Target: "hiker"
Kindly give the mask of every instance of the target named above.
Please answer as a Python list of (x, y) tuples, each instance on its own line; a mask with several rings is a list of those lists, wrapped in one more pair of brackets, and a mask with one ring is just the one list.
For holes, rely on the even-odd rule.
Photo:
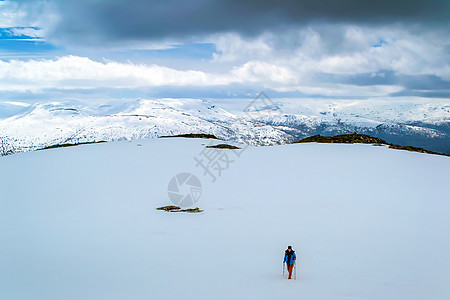
[(288, 248), (285, 252), (284, 261), (286, 264), (286, 265), (288, 272), (288, 279), (291, 279), (293, 268), (295, 263), (296, 257), (296, 255), (294, 249), (293, 251), (291, 246), (288, 246)]

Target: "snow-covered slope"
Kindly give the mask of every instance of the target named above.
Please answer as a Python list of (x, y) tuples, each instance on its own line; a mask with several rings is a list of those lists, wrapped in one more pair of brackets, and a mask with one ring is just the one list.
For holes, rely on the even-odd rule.
[(0, 104), (0, 155), (22, 152), (59, 144), (101, 141), (134, 140), (186, 133), (198, 133), (213, 134), (222, 139), (254, 145), (271, 145), (288, 143), (314, 134), (330, 135), (357, 132), (376, 136), (393, 143), (412, 145), (450, 154), (450, 105), (444, 101), (434, 103), (415, 101), (393, 103), (380, 101), (351, 101), (347, 100), (331, 101), (309, 101), (301, 99), (292, 100), (286, 99), (278, 102), (267, 99), (262, 100), (233, 102), (247, 107), (234, 108), (231, 100), (219, 104), (211, 101), (191, 99), (166, 99), (110, 102), (106, 104), (97, 104), (75, 101), (39, 103), (26, 107), (10, 104)]
[[(195, 162), (209, 140), (175, 138), (100, 144), (17, 154), (0, 158), (0, 300), (105, 299), (381, 299), (450, 299), (450, 256), (448, 180), (450, 176), (450, 161), (448, 157), (415, 153), (367, 145), (297, 144), (269, 147), (250, 147), (238, 156), (230, 150), (216, 150), (227, 154), (233, 161), (214, 183)], [(159, 206), (168, 205), (167, 184), (172, 177), (181, 172), (191, 172), (201, 180), (204, 192), (196, 205), (205, 210), (200, 214), (169, 213), (155, 210)], [(297, 280), (282, 279), (283, 251), (291, 243), (298, 255)]]

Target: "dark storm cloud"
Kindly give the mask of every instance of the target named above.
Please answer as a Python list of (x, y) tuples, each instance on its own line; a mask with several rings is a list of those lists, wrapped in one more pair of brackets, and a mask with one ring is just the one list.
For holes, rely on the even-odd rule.
[(376, 1), (360, 0), (280, 0), (276, 1), (258, 0), (167, 0), (163, 1), (141, 0), (70, 0), (58, 1), (54, 0), (52, 5), (60, 17), (59, 22), (54, 28), (53, 35), (57, 38), (83, 40), (87, 42), (97, 43), (101, 39), (125, 40), (130, 39), (149, 39), (174, 38), (228, 31), (238, 32), (242, 34), (256, 34), (262, 31), (294, 25), (300, 25), (310, 22), (378, 23), (416, 23), (427, 26), (432, 25), (447, 26), (449, 22), (450, 8), (450, 1), (446, 0), (423, 1), (413, 0), (380, 0)]

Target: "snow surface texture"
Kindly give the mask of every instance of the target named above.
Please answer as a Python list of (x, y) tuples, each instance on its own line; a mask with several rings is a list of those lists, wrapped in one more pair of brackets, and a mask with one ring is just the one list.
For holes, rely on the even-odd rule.
[[(299, 144), (270, 147), (248, 147), (240, 157), (232, 157), (234, 150), (224, 150), (234, 161), (213, 184), (194, 161), (209, 140), (175, 138), (89, 145), (17, 154), (0, 158), (0, 300), (43, 299), (348, 299), (450, 299), (450, 229), (448, 186), (450, 175), (450, 161), (448, 157), (416, 153), (366, 145)], [(181, 172), (192, 172), (202, 181), (203, 195), (195, 205), (205, 210), (200, 214), (172, 213), (155, 210), (159, 206), (170, 205), (166, 188), (171, 178)], [(283, 251), (291, 244), (298, 256), (297, 280), (282, 279)]]
[[(264, 98), (253, 101), (231, 100), (220, 102), (220, 106), (209, 101), (192, 99), (169, 99), (109, 102), (105, 104), (88, 103), (77, 101), (38, 103), (27, 107), (22, 103), (13, 102), (0, 104), (0, 155), (4, 155), (33, 150), (59, 144), (104, 141), (133, 140), (188, 133), (198, 133), (213, 134), (222, 139), (253, 145), (271, 145), (288, 143), (315, 134), (330, 135), (356, 132), (374, 135), (385, 139), (394, 137), (387, 142), (408, 144), (450, 154), (450, 104), (444, 101), (433, 103), (409, 100), (409, 102), (357, 101), (341, 100), (332, 102), (282, 99), (281, 102), (273, 101), (263, 102)], [(396, 140), (402, 138), (411, 137), (407, 140)], [(236, 109), (236, 102), (242, 106)], [(433, 147), (438, 141), (440, 146)]]

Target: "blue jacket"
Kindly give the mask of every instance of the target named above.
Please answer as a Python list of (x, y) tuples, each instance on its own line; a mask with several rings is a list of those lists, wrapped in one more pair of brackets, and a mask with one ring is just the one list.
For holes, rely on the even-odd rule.
[(288, 254), (288, 250), (285, 251), (284, 262), (285, 262), (290, 265), (293, 265), (295, 262), (296, 256), (295, 251), (292, 250), (291, 253), (291, 255)]

